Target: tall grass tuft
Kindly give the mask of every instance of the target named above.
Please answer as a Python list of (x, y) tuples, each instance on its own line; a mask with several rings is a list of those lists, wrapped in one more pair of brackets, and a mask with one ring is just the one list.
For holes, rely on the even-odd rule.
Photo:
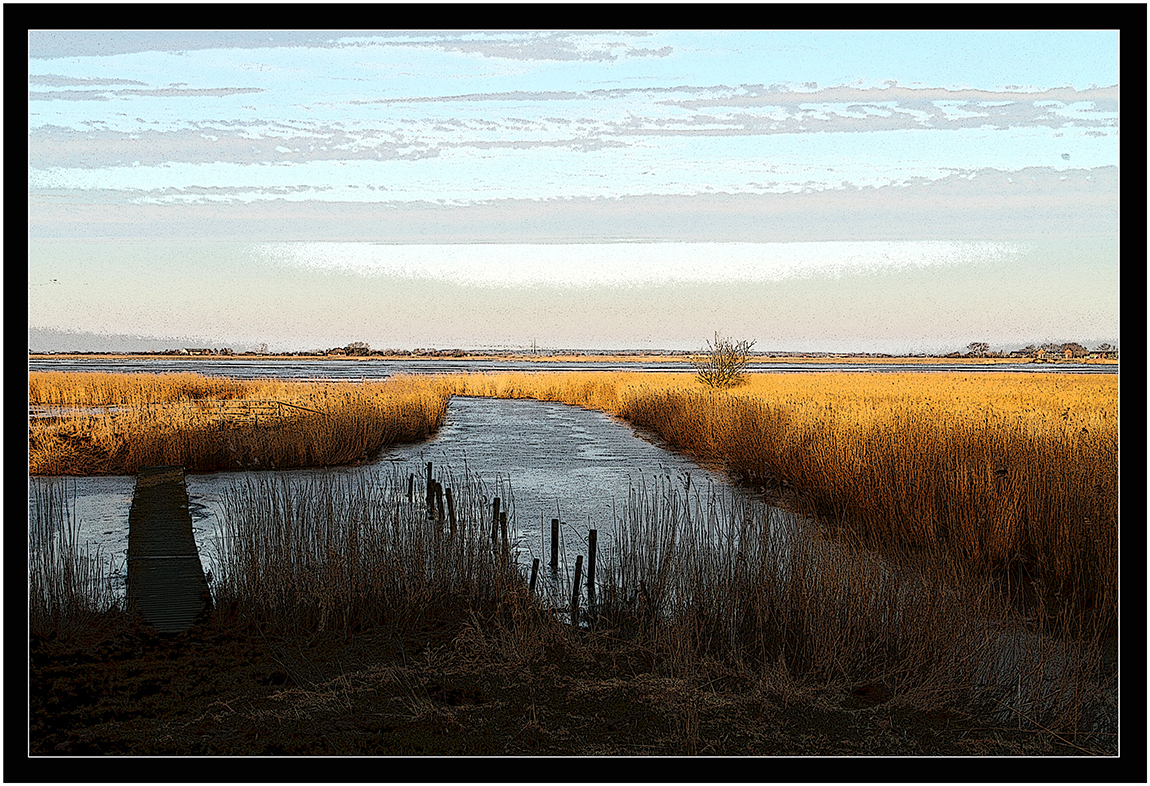
[(597, 625), (617, 636), (643, 643), (672, 676), (688, 679), (706, 663), (723, 662), (773, 683), (801, 684), (929, 711), (943, 710), (976, 714), (1100, 747), (1115, 721), (1115, 680), (1100, 676), (1101, 639), (1068, 637), (1068, 619), (1024, 619), (1015, 614), (1001, 589), (986, 584), (944, 552), (879, 554), (841, 537), (829, 541), (815, 523), (725, 488), (688, 489), (667, 478), (654, 486), (633, 490), (602, 566)]
[(350, 633), (381, 626), (409, 630), (438, 621), (466, 619), (471, 612), (511, 624), (528, 608), (526, 582), (513, 556), (492, 549), (489, 498), (482, 484), (472, 476), (439, 480), (453, 492), (456, 525), (453, 535), (449, 522), (428, 515), (424, 496), (407, 499), (407, 477), (395, 473), (374, 479), (331, 474), (305, 479), (250, 477), (224, 497), (220, 541), (215, 569), (216, 609), (259, 621), (272, 630), (293, 633), (322, 630)]
[(63, 479), (35, 478), (30, 485), (28, 588), (30, 634), (45, 636), (88, 624), (107, 612), (118, 609), (120, 602), (111, 578), (102, 572), (100, 553), (90, 554), (86, 545), (81, 545), (79, 535), (80, 522), (75, 513), (75, 490)]

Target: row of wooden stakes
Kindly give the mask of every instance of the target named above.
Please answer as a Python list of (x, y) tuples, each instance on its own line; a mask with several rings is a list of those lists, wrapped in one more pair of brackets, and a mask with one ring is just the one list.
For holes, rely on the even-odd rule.
[[(444, 524), (446, 500), (446, 518), (450, 534), (454, 536), (456, 529), (456, 517), (452, 489), (443, 487), (432, 475), (433, 464), (429, 461), (426, 466), (426, 503), (429, 518)], [(500, 510), (501, 500), (496, 496), (493, 500), (492, 533), (491, 537), (493, 549), (502, 541), (502, 554), (505, 558), (510, 548), (507, 524), (507, 512)], [(591, 529), (588, 533), (587, 587), (589, 603), (593, 605), (595, 594), (594, 586), (597, 543), (597, 530)], [(579, 616), (580, 586), (582, 581), (583, 555), (577, 555), (570, 607), (571, 624), (577, 627)], [(559, 535), (561, 524), (560, 519), (552, 518), (551, 523), (550, 556), (549, 568), (555, 573), (558, 569)], [(540, 560), (534, 557), (529, 584), (529, 594), (533, 596), (536, 588)], [(408, 482), (407, 501), (414, 502), (414, 474), (410, 474)]]

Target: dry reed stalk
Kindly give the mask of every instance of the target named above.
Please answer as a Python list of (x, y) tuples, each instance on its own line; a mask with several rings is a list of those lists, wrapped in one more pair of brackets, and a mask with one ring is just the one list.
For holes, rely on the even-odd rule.
[(475, 477), (450, 479), (458, 524), (454, 536), (442, 531), (418, 500), (409, 503), (406, 493), (406, 473), (396, 473), (373, 481), (326, 475), (314, 479), (290, 481), (251, 477), (225, 497), (221, 519), (223, 525), (216, 565), (218, 605), (262, 618), (272, 629), (287, 632), (314, 630), (356, 631), (379, 624), (407, 628), (438, 617), (456, 618), (475, 610), (484, 616), (513, 617), (528, 607), (525, 579), (513, 562), (495, 559), (487, 542), (488, 495)]
[(1089, 690), (1100, 686), (1097, 670), (1101, 652), (1098, 641), (1067, 641), (1068, 618), (1034, 624), (1013, 614), (1000, 593), (940, 551), (931, 555), (870, 552), (859, 544), (825, 540), (813, 524), (740, 495), (712, 488), (689, 495), (669, 481), (634, 491), (603, 563), (599, 624), (660, 654), (656, 659), (671, 676), (689, 676), (705, 662), (727, 662), (744, 671), (760, 672), (767, 663), (797, 682), (859, 692), (918, 708), (986, 712), (988, 700), (1005, 698), (1008, 688), (1017, 690), (1008, 707), (1024, 708), (1031, 723), (1078, 740), (1089, 738), (1105, 710)]
[(75, 512), (75, 491), (65, 480), (34, 478), (30, 489), (31, 505), (29, 516), (29, 624), (32, 635), (46, 635), (67, 628), (90, 623), (100, 615), (120, 607), (110, 577), (102, 575), (100, 553), (90, 554), (87, 547), (79, 544), (79, 522)]

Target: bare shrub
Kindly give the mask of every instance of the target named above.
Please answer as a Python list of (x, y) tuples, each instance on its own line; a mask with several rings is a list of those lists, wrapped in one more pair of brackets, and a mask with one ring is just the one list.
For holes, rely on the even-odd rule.
[(731, 339), (722, 337), (716, 331), (714, 343), (708, 341), (707, 353), (693, 357), (691, 361), (696, 370), (698, 381), (712, 388), (726, 389), (743, 383), (743, 374), (749, 362), (750, 352), (755, 342), (741, 341), (735, 344)]

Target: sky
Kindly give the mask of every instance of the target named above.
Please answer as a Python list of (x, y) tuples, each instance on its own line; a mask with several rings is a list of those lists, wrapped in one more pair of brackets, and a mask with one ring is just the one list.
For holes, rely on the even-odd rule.
[(307, 351), (366, 340), (373, 348), (699, 349), (715, 332), (755, 342), (761, 351), (949, 352), (983, 340), (996, 349), (1050, 341), (1119, 342), (1119, 31), (28, 31), (29, 340), (31, 349), (142, 349), (196, 345)]

